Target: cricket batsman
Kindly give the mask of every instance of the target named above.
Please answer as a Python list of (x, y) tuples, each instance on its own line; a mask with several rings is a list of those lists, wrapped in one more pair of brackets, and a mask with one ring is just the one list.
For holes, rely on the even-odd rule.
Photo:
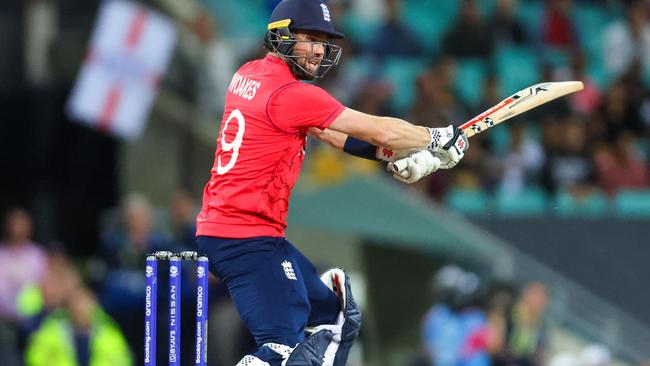
[(397, 118), (373, 116), (346, 107), (318, 86), (303, 82), (322, 78), (340, 59), (342, 49), (328, 41), (344, 36), (334, 29), (329, 9), (322, 0), (282, 0), (272, 12), (264, 40), (268, 53), (264, 58), (246, 63), (234, 74), (228, 89), (211, 177), (204, 190), (202, 209), (197, 218), (197, 240), (200, 250), (209, 257), (210, 271), (224, 281), (240, 315), (259, 346), (256, 352), (242, 358), (237, 366), (345, 365), (351, 347), (360, 330), (361, 314), (352, 296), (350, 279), (342, 269), (334, 268), (319, 276), (313, 264), (285, 238), (286, 219), (291, 191), (298, 177), (305, 154), (306, 139), (308, 134), (334, 147), (361, 158), (387, 161), (391, 169), (399, 159), (401, 169), (393, 175), (401, 181), (412, 183), (437, 170), (452, 168), (461, 160), (468, 147), (467, 137), (455, 127), (431, 128), (413, 125)]

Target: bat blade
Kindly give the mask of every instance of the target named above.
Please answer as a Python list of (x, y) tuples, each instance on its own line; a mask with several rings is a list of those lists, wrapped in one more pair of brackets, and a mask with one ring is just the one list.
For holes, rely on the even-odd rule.
[[(521, 90), (507, 98), (458, 127), (463, 130), (466, 136), (470, 137), (482, 132), (500, 123), (523, 113), (540, 105), (551, 101), (566, 95), (579, 91), (584, 88), (583, 83), (579, 81), (566, 81), (562, 82), (548, 82), (536, 84)], [(393, 172), (400, 175), (404, 178), (408, 178), (407, 166), (405, 162), (401, 161), (397, 161), (389, 165)]]
[(583, 89), (583, 83), (579, 81), (566, 81), (562, 82), (549, 82), (536, 84), (521, 90), (463, 124), (460, 127), (468, 137), (482, 132), (506, 120), (521, 114), (540, 105)]

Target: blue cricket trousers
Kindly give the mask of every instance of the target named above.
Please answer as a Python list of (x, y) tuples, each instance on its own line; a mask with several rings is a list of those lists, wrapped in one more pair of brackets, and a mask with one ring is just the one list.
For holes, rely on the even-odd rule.
[[(280, 237), (258, 237), (242, 239), (230, 239), (201, 236), (197, 238), (200, 251), (208, 255), (210, 271), (225, 282), (235, 306), (246, 325), (254, 337), (259, 347), (266, 343), (276, 343), (292, 347), (305, 339), (304, 328), (308, 326), (334, 323), (340, 310), (339, 298), (322, 282), (314, 265), (287, 240)], [(256, 356), (272, 364), (276, 364), (276, 356), (270, 356), (266, 350), (257, 351)]]

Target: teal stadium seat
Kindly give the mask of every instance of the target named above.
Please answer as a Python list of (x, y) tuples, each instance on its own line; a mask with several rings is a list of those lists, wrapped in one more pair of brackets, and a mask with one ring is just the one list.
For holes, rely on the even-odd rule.
[(533, 50), (527, 47), (506, 46), (498, 48), (495, 54), (495, 63), (501, 91), (504, 98), (515, 92), (533, 84), (540, 80), (540, 66), (539, 61)]
[(390, 83), (394, 89), (390, 102), (391, 107), (398, 115), (402, 115), (407, 112), (414, 102), (416, 91), (416, 78), (426, 69), (426, 64), (423, 60), (407, 58), (390, 58), (386, 59), (382, 71), (382, 78)]
[(619, 191), (614, 198), (614, 212), (616, 216), (628, 218), (643, 218), (650, 219), (650, 189), (640, 190), (625, 189)]
[(435, 54), (440, 50), (441, 40), (447, 30), (451, 25), (455, 18), (457, 12), (458, 4), (457, 0), (404, 0), (402, 7), (402, 21), (407, 24), (421, 42), (422, 47), (427, 54)]
[(212, 0), (206, 0), (205, 3), (215, 16), (219, 23), (219, 29), (227, 37), (236, 39), (245, 38), (255, 38), (260, 40), (266, 30), (266, 24), (269, 15), (265, 7), (264, 0), (242, 0), (234, 1)]
[(609, 201), (604, 193), (601, 190), (595, 189), (584, 197), (577, 197), (569, 192), (568, 190), (562, 190), (556, 194), (554, 208), (558, 216), (566, 218), (571, 217), (586, 217), (593, 218), (602, 217), (607, 214)]
[(525, 187), (522, 191), (517, 193), (503, 192), (497, 192), (495, 199), (495, 210), (498, 215), (505, 216), (531, 217), (544, 215), (546, 211), (547, 201), (547, 195), (540, 187)]
[(462, 59), (457, 60), (456, 69), (456, 74), (455, 87), (457, 94), (463, 102), (475, 107), (481, 102), (483, 85), (486, 78), (487, 66), (484, 60), (480, 59)]
[(555, 68), (560, 67), (565, 67), (570, 65), (570, 57), (569, 50), (563, 49), (562, 48), (546, 47), (543, 51), (543, 57), (544, 63), (551, 65)]
[(355, 82), (359, 82), (368, 78), (372, 77), (373, 64), (374, 60), (370, 57), (358, 56), (353, 57), (347, 57), (343, 58), (338, 67), (343, 68), (343, 74), (347, 80)]
[(510, 151), (511, 141), (510, 123), (516, 121), (511, 121), (508, 123), (503, 123), (490, 129), (490, 131), (486, 133), (487, 137), (490, 141), (490, 146), (491, 152), (498, 156), (503, 157)]
[[(401, 19), (415, 32), (421, 41), (425, 51), (428, 54), (434, 54), (439, 51), (442, 39), (451, 26), (457, 18), (460, 5), (460, 1), (456, 0), (404, 0), (402, 4), (402, 15)], [(480, 0), (479, 3), (483, 16), (485, 17), (492, 13), (494, 8), (495, 0)]]
[(617, 19), (617, 11), (609, 11), (601, 5), (585, 4), (577, 3), (573, 12), (578, 31), (581, 46), (584, 51), (588, 61), (587, 72), (589, 75), (599, 87), (603, 88), (610, 82), (610, 77), (604, 68), (602, 41), (603, 43), (603, 30), (610, 24)]
[(459, 213), (470, 215), (481, 215), (490, 211), (490, 201), (488, 195), (483, 190), (477, 189), (472, 189), (452, 188), (445, 196), (445, 203), (448, 208)]
[[(359, 44), (364, 48), (369, 47), (373, 40), (373, 38), (379, 26), (379, 21), (367, 19), (358, 15), (353, 12), (349, 12), (340, 22), (343, 32), (346, 36), (346, 38), (353, 40)], [(345, 55), (345, 49), (344, 51), (344, 57)]]
[(602, 35), (605, 28), (612, 22), (616, 20), (616, 17), (608, 12), (602, 5), (584, 4), (576, 3), (574, 6), (573, 19), (577, 27), (579, 39), (582, 47), (587, 53), (590, 58), (596, 55), (602, 54)]
[(516, 9), (517, 13), (517, 18), (523, 25), (525, 29), (529, 32), (533, 32), (537, 30), (539, 26), (539, 24), (543, 11), (544, 1), (529, 1), (519, 1)]

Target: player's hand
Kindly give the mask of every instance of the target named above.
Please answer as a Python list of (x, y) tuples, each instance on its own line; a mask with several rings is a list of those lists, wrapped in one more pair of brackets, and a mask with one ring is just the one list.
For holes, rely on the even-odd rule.
[(460, 129), (450, 125), (444, 128), (429, 128), (431, 135), (431, 142), (427, 148), (434, 156), (439, 158), (441, 162), (440, 168), (447, 169), (454, 167), (464, 156), (465, 151), (469, 148), (469, 143), (466, 136), (461, 129)]
[(437, 170), (441, 164), (441, 160), (437, 157), (433, 156), (431, 152), (427, 150), (419, 150), (421, 151), (414, 152), (405, 157), (401, 158), (389, 163), (387, 167), (395, 179), (410, 184), (415, 182)]

